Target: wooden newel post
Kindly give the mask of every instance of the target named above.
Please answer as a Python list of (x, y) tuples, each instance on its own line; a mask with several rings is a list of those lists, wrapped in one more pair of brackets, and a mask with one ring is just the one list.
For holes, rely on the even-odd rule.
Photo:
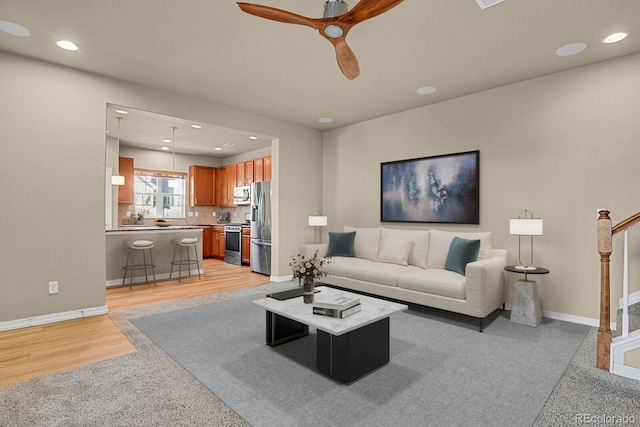
[(610, 350), (612, 335), (610, 328), (610, 257), (612, 250), (612, 224), (608, 210), (600, 210), (597, 222), (597, 230), (598, 250), (600, 257), (601, 272), (600, 277), (600, 312), (599, 327), (597, 333), (597, 359), (596, 363), (598, 368), (610, 370)]

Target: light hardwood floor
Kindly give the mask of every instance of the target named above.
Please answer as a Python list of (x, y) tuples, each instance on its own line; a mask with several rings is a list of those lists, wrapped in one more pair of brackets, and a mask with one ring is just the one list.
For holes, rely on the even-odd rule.
[[(108, 315), (102, 315), (3, 332), (0, 332), (0, 386), (18, 382), (131, 353), (136, 351)], [(108, 288), (106, 292), (107, 305), (110, 312), (164, 302), (194, 297), (265, 284), (269, 282), (269, 277), (261, 274), (251, 273), (248, 267), (240, 267), (212, 259), (206, 259), (204, 263), (205, 274), (199, 280), (197, 275), (177, 280), (158, 281), (156, 286), (149, 284), (134, 285), (130, 291), (129, 286)]]

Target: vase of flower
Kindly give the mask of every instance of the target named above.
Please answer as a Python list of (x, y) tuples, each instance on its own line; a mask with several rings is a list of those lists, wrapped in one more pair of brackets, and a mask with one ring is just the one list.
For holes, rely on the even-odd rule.
[(305, 277), (303, 285), (303, 301), (306, 305), (307, 304), (313, 303), (314, 299), (314, 289), (315, 281), (313, 278), (309, 277)]
[(293, 256), (289, 265), (293, 273), (293, 277), (303, 281), (303, 300), (305, 304), (311, 304), (314, 300), (314, 293), (315, 279), (326, 275), (327, 273), (322, 270), (325, 264), (331, 261), (320, 256), (319, 255), (317, 250), (312, 256), (306, 257), (301, 255)]

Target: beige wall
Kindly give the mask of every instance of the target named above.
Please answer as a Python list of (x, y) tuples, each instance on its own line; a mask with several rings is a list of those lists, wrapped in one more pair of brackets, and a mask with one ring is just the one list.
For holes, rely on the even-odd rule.
[[(384, 226), (493, 231), (495, 247), (508, 249), (510, 263), (517, 263), (518, 238), (508, 234), (508, 220), (525, 208), (544, 219), (544, 235), (535, 239), (535, 263), (551, 270), (549, 275), (536, 278), (543, 310), (595, 319), (599, 317), (599, 260), (596, 243), (596, 208), (611, 209), (614, 223), (639, 211), (637, 167), (640, 150), (640, 54), (530, 81), (518, 83), (338, 129), (324, 133), (323, 167), (324, 209), (330, 220), (329, 230), (341, 230), (343, 225), (380, 226), (380, 162), (392, 161), (480, 149), (481, 216), (479, 226), (383, 223)], [(621, 239), (616, 237), (611, 279), (620, 281)], [(640, 251), (640, 233), (635, 229), (635, 241), (630, 254), (638, 266)], [(639, 290), (637, 271), (632, 274), (632, 290)], [(620, 293), (619, 287), (613, 287), (614, 308)], [(509, 275), (509, 302), (515, 275)]]
[[(321, 135), (318, 131), (211, 103), (0, 52), (0, 92), (4, 101), (0, 104), (0, 139), (2, 150), (0, 169), (3, 202), (0, 208), (0, 323), (33, 317), (105, 306), (105, 275), (104, 186), (106, 104), (111, 103), (236, 129), (250, 129), (261, 134), (276, 135), (283, 159), (274, 158), (274, 165), (282, 168), (274, 175), (280, 179), (279, 188), (287, 191), (297, 188), (302, 177), (309, 176), (320, 184), (321, 162)], [(274, 200), (283, 225), (274, 239), (274, 255), (283, 261), (275, 265), (273, 275), (288, 275), (286, 257), (307, 233), (313, 234), (306, 225), (301, 225), (298, 216), (314, 209), (321, 204), (322, 195), (319, 191), (308, 196), (295, 199), (289, 196)], [(59, 294), (50, 296), (47, 291), (49, 280), (59, 280)], [(303, 164), (293, 157), (293, 153), (307, 159)]]

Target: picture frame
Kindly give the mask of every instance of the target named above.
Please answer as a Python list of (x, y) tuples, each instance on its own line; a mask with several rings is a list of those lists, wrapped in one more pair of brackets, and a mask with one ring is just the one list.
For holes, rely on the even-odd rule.
[(445, 223), (466, 224), (479, 224), (479, 150), (381, 163), (381, 222)]

